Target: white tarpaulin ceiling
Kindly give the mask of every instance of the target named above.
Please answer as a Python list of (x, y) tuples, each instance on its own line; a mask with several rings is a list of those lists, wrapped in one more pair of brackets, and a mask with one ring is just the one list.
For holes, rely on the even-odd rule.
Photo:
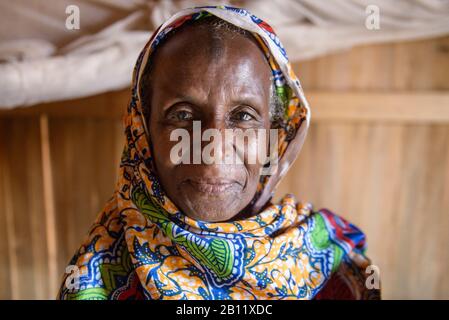
[[(0, 0), (0, 108), (8, 108), (81, 97), (124, 88), (130, 85), (132, 69), (139, 52), (157, 26), (179, 9), (199, 5), (222, 4), (243, 7), (270, 23), (279, 35), (292, 61), (307, 59), (361, 44), (429, 38), (449, 34), (449, 0), (263, 0), (241, 1), (105, 0)], [(66, 8), (69, 4), (78, 6), (80, 13), (80, 30), (66, 29)], [(376, 5), (379, 9), (381, 29), (369, 30), (365, 23), (371, 11), (366, 11), (368, 5)]]

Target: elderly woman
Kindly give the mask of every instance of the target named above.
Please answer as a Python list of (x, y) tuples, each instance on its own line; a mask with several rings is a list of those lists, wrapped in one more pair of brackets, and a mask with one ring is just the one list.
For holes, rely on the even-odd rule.
[[(292, 70), (282, 45), (270, 26), (245, 10), (231, 7), (199, 7), (178, 12), (158, 29), (140, 54), (134, 70), (132, 95), (125, 119), (126, 143), (120, 165), (119, 179), (114, 194), (90, 229), (88, 236), (70, 263), (72, 273), (66, 274), (59, 295), (60, 299), (303, 299), (344, 298), (357, 299), (378, 298), (379, 291), (366, 286), (369, 261), (364, 255), (365, 237), (359, 229), (327, 210), (314, 211), (310, 205), (297, 202), (292, 195), (287, 195), (277, 204), (270, 202), (275, 188), (298, 154), (303, 143), (310, 120), (310, 112), (298, 80)], [(200, 135), (210, 129), (216, 132), (257, 130), (267, 133), (276, 130), (276, 139), (246, 139), (239, 147), (234, 139), (224, 141), (213, 153), (222, 154), (222, 149), (235, 150), (241, 161), (225, 162), (190, 161), (207, 139), (189, 143), (193, 151), (183, 153), (182, 161), (174, 159), (179, 141), (172, 135), (176, 130), (195, 135), (195, 125), (200, 123)], [(251, 155), (262, 148), (268, 149), (265, 160), (249, 161)]]

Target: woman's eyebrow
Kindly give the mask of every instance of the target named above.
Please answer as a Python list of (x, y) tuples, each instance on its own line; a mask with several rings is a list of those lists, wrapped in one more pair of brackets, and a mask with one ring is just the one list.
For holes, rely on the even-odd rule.
[(193, 109), (198, 110), (198, 107), (205, 103), (203, 102), (202, 102), (190, 95), (182, 94), (178, 94), (169, 99), (168, 103), (166, 103), (162, 110), (163, 112), (167, 112), (173, 107), (179, 105), (183, 103), (188, 103)]
[[(175, 89), (171, 88), (169, 93), (169, 97), (167, 102), (163, 109), (164, 110), (168, 109), (175, 104), (185, 102), (189, 104), (196, 108), (208, 105), (208, 97), (206, 92), (200, 92), (203, 90), (195, 90), (195, 92), (187, 92), (190, 90), (185, 90), (179, 91)], [(259, 109), (263, 107), (263, 95), (258, 89), (257, 92), (253, 89), (249, 90), (243, 86), (238, 88), (238, 90), (229, 90), (228, 94), (230, 97), (228, 103), (233, 106), (242, 105), (247, 105)], [(265, 95), (267, 98), (268, 100), (268, 95)]]
[(202, 101), (197, 97), (203, 95), (205, 96), (200, 98), (207, 100), (207, 96), (202, 93), (198, 88), (192, 88), (191, 85), (186, 85), (186, 83), (182, 83), (175, 86), (170, 82), (163, 81), (161, 89), (164, 93), (165, 90), (165, 96), (164, 100), (166, 105), (165, 104), (164, 110), (168, 108), (174, 104), (180, 102), (186, 102), (193, 105), (201, 105), (205, 103)]
[(244, 93), (240, 93), (235, 97), (231, 100), (231, 104), (234, 105), (247, 105), (258, 109), (263, 107), (263, 99), (262, 97), (263, 95), (250, 92), (246, 92)]

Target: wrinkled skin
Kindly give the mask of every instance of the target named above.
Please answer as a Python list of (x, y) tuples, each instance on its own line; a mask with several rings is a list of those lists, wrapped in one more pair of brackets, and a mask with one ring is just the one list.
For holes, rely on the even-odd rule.
[[(248, 164), (248, 152), (256, 152), (257, 147), (245, 139), (244, 155), (240, 154), (243, 164), (174, 164), (170, 159), (170, 151), (177, 141), (170, 141), (170, 133), (176, 128), (186, 128), (192, 134), (192, 124), (195, 119), (201, 121), (201, 131), (211, 128), (219, 129), (224, 136), (223, 129), (270, 129), (269, 113), (271, 70), (261, 50), (255, 42), (240, 34), (225, 34), (218, 41), (207, 28), (194, 28), (189, 26), (177, 33), (159, 48), (152, 60), (151, 80), (150, 115), (148, 122), (156, 168), (162, 186), (168, 196), (185, 214), (194, 219), (210, 222), (227, 221), (238, 218), (247, 207), (255, 194), (260, 175), (261, 163)], [(226, 143), (222, 138), (223, 150)], [(210, 142), (202, 142), (203, 147)]]

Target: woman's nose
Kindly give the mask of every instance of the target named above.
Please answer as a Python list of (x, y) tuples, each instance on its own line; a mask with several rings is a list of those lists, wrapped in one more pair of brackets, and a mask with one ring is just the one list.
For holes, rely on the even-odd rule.
[(201, 126), (203, 130), (212, 129), (213, 129), (221, 131), (227, 128), (227, 120), (225, 115), (221, 113), (211, 113), (204, 117), (201, 121)]
[(245, 161), (245, 152), (248, 147), (248, 139), (240, 139), (235, 136), (237, 133), (224, 116), (216, 115), (214, 116), (200, 122), (200, 123), (197, 127), (201, 126), (201, 144), (196, 144), (196, 149), (194, 144), (194, 153), (200, 154), (204, 157), (203, 151), (211, 149), (209, 144), (214, 143), (213, 152), (213, 157), (211, 154), (211, 160), (206, 161), (206, 164), (211, 164), (217, 161), (222, 164), (230, 164), (228, 165), (243, 164)]
[[(215, 142), (220, 144), (223, 148), (223, 153), (226, 146), (226, 134), (227, 130), (229, 136), (229, 130), (226, 129), (231, 129), (225, 117), (220, 115), (216, 115), (201, 121), (201, 136), (206, 139), (202, 143), (202, 149), (213, 140)], [(215, 141), (216, 138), (220, 141)]]

